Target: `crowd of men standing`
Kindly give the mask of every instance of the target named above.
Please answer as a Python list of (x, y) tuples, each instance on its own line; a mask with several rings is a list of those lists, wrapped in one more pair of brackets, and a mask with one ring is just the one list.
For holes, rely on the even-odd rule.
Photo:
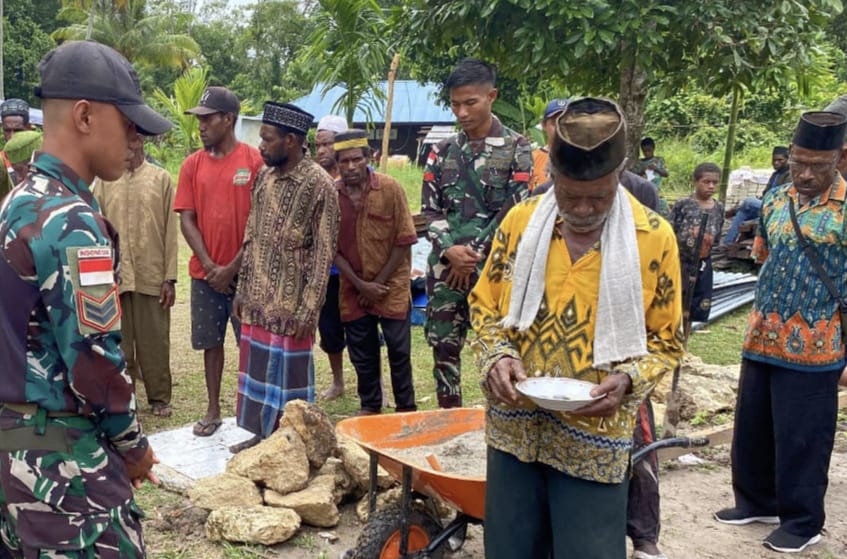
[[(177, 277), (177, 222), (190, 249), (191, 343), (203, 356), (208, 408), (192, 429), (196, 436), (212, 436), (221, 424), (220, 396), (227, 330), (231, 327), (239, 345), (237, 422), (254, 436), (230, 449), (238, 453), (273, 434), (287, 401), (316, 399), (313, 346), (318, 329), (334, 375), (328, 398), (344, 392), (342, 354), (345, 346), (356, 374), (361, 414), (381, 413), (385, 405), (380, 355), (386, 345), (396, 412), (417, 410), (411, 358), (410, 297), (411, 246), (418, 240), (407, 200), (397, 181), (372, 169), (367, 134), (330, 115), (318, 121), (317, 158), (309, 156), (306, 136), (316, 117), (289, 103), (265, 102), (258, 149), (237, 140), (234, 129), (241, 103), (229, 89), (209, 86), (189, 113), (197, 116), (203, 147), (183, 162), (177, 183), (145, 158), (144, 137), (165, 133), (172, 125), (144, 103), (133, 67), (117, 52), (93, 42), (68, 42), (48, 54), (40, 64), (44, 122), (43, 148), (29, 131), (28, 108), (16, 100), (0, 108), (6, 140), (7, 188), (0, 215), (0, 277), (6, 291), (0, 307), (0, 507), (1, 553), (21, 557), (144, 557), (144, 542), (132, 488), (156, 479), (151, 469), (157, 461), (138, 420), (134, 381), (143, 382), (152, 414), (171, 415), (169, 327)], [(439, 407), (462, 406), (460, 354), (472, 325), (479, 377), (486, 401), (487, 478), (485, 546), (487, 558), (556, 557), (625, 557), (627, 533), (633, 540), (637, 559), (659, 559), (658, 484), (630, 482), (633, 439), (652, 440), (640, 419), (649, 412), (649, 393), (683, 356), (680, 253), (672, 227), (655, 212), (656, 189), (626, 171), (627, 124), (621, 109), (608, 99), (554, 100), (545, 113), (544, 176), (537, 175), (529, 142), (493, 116), (497, 77), (492, 65), (469, 58), (458, 63), (445, 83), (461, 131), (433, 147), (423, 173), (422, 208), (432, 249), (427, 261), (426, 339), (432, 350)], [(828, 465), (834, 437), (838, 380), (844, 367), (845, 312), (838, 312), (844, 284), (847, 185), (837, 171), (845, 149), (846, 115), (836, 105), (830, 110), (803, 114), (788, 159), (792, 181), (765, 194), (755, 254), (764, 263), (745, 341), (733, 450), (735, 506), (715, 513), (716, 521), (737, 525), (759, 522), (779, 525), (762, 543), (776, 551), (796, 552), (820, 540)], [(537, 372), (593, 381), (595, 402), (566, 415), (541, 408), (518, 396), (514, 384)], [(719, 169), (708, 165), (693, 175), (707, 207)], [(649, 142), (643, 142), (645, 177), (668, 176)], [(791, 422), (772, 410), (791, 409)], [(790, 272), (806, 268), (801, 280)]]

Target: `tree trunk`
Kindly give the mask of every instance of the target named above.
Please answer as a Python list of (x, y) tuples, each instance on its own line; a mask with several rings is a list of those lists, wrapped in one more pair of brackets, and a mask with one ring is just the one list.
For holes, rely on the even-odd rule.
[(619, 103), (627, 121), (627, 155), (629, 159), (628, 168), (639, 158), (639, 146), (644, 127), (644, 111), (647, 93), (645, 72), (636, 62), (634, 56), (626, 56), (621, 65)]
[(3, 48), (4, 44), (3, 27), (4, 8), (4, 4), (3, 0), (0, 0), (0, 99), (5, 100), (4, 77)]
[(94, 20), (97, 2), (93, 0), (91, 2), (88, 20), (86, 35), (85, 40), (91, 40), (93, 32)]
[(381, 171), (385, 172), (387, 167), (390, 137), (393, 102), (394, 83), (400, 59), (400, 53), (395, 53), (388, 73), (387, 95), (384, 127), (381, 148), (381, 157), (379, 163), (379, 167)]
[(733, 90), (732, 104), (723, 164), (721, 180), (719, 190), (719, 200), (725, 204), (727, 194), (728, 180), (732, 159), (734, 152), (737, 122), (742, 92), (739, 86), (735, 86)]

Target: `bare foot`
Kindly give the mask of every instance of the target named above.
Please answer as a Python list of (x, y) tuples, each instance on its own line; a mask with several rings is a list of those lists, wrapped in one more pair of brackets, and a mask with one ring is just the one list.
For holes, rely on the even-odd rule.
[(229, 449), (232, 454), (236, 454), (242, 451), (257, 445), (262, 441), (262, 437), (256, 435), (251, 438), (236, 444), (230, 446)]
[(343, 385), (332, 384), (329, 388), (322, 392), (319, 399), (327, 401), (336, 399), (344, 394), (345, 389)]

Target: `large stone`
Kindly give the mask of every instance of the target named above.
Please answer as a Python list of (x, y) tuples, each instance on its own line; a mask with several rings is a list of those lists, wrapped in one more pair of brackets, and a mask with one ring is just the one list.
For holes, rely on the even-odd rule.
[[(707, 418), (719, 413), (734, 410), (740, 371), (740, 365), (731, 365), (725, 366), (704, 364), (699, 357), (688, 354), (682, 361), (678, 391), (680, 419), (690, 420), (697, 416)], [(653, 394), (653, 402), (666, 403), (672, 380), (672, 373), (667, 373)]]
[(292, 427), (284, 427), (279, 429), (270, 437), (258, 445), (240, 452), (233, 457), (227, 465), (226, 472), (244, 477), (268, 487), (281, 494), (285, 494), (305, 488), (308, 482), (310, 469), (305, 446), (299, 434)]
[(286, 541), (292, 537), (300, 527), (301, 521), (297, 513), (290, 509), (266, 507), (261, 506), (251, 507), (224, 507), (211, 512), (206, 522), (205, 528), (207, 537), (212, 540), (217, 541), (223, 540), (233, 542), (241, 542), (251, 544), (272, 545)]
[[(376, 500), (376, 511), (388, 506), (401, 502), (402, 494), (402, 488), (398, 486), (378, 494)], [(362, 523), (368, 522), (369, 514), (369, 495), (366, 494), (359, 502), (356, 507), (356, 512), (357, 516)]]
[(338, 524), (340, 516), (334, 494), (335, 480), (333, 476), (326, 475), (314, 478), (304, 490), (282, 495), (270, 489), (265, 490), (264, 497), (265, 503), (272, 507), (280, 507), (292, 509), (300, 516), (303, 523), (318, 527), (333, 527)]
[(316, 478), (330, 476), (333, 480), (333, 492), (336, 504), (341, 503), (345, 497), (354, 493), (359, 489), (356, 483), (346, 470), (341, 459), (333, 457), (330, 457), (316, 474)]
[(326, 412), (317, 405), (299, 399), (288, 402), (285, 406), (281, 426), (290, 426), (298, 433), (304, 442), (308, 459), (313, 468), (320, 468), (335, 451), (337, 443), (334, 427)]
[(247, 507), (261, 505), (263, 501), (261, 493), (252, 480), (243, 477), (227, 473), (200, 479), (188, 492), (188, 497), (194, 506), (210, 510), (215, 510), (226, 506), (241, 507)]
[[(369, 483), (370, 459), (368, 454), (358, 443), (346, 436), (338, 436), (338, 449), (345, 469), (359, 487), (365, 490), (369, 489)], [(378, 467), (377, 484), (379, 488), (388, 488), (394, 483), (394, 479), (381, 467)]]

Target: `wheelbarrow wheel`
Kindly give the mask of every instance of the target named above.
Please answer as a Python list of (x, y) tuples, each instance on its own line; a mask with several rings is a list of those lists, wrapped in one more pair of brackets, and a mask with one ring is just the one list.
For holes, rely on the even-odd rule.
[[(400, 548), (402, 513), (401, 509), (396, 506), (375, 511), (371, 516), (357, 539), (351, 558), (356, 559), (401, 559)], [(444, 545), (428, 555), (413, 555), (425, 549), (441, 530), (439, 523), (423, 512), (413, 509), (409, 515), (408, 522), (409, 526), (408, 551), (410, 557), (426, 557), (432, 559), (441, 559), (444, 554)]]

